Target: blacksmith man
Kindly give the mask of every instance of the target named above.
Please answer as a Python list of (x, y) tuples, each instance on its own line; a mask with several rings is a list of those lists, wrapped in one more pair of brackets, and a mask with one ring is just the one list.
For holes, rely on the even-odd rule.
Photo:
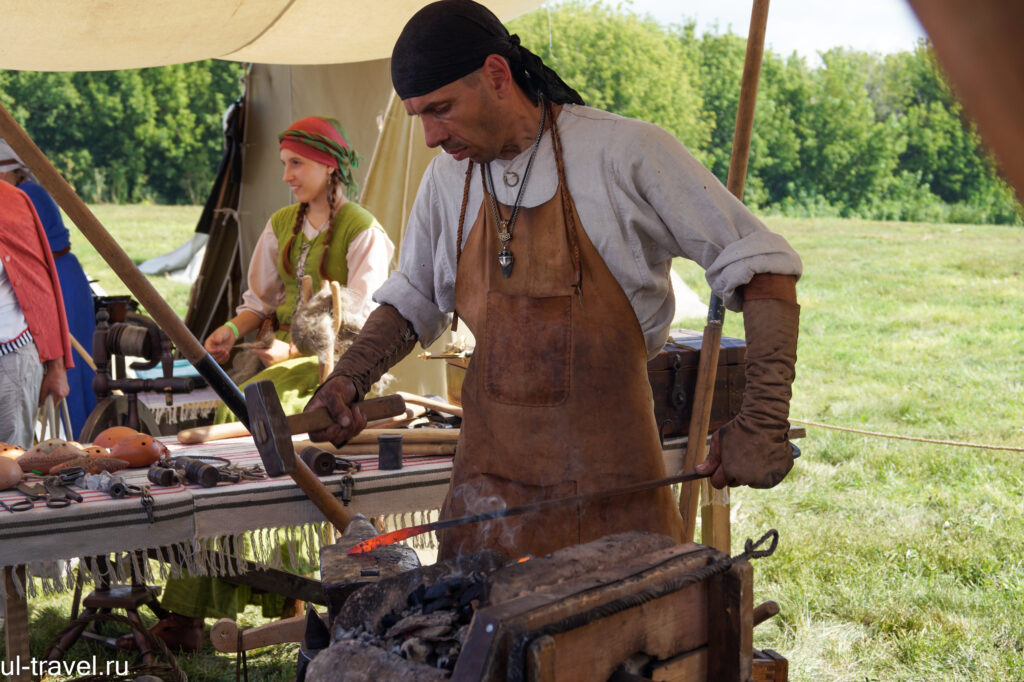
[[(464, 421), (442, 519), (480, 511), (499, 500), (510, 506), (615, 488), (665, 476), (645, 364), (666, 342), (675, 307), (669, 277), (672, 257), (688, 257), (706, 269), (708, 282), (731, 310), (743, 312), (747, 344), (746, 391), (740, 414), (716, 433), (707, 463), (714, 485), (774, 487), (792, 467), (787, 421), (796, 354), (799, 309), (794, 288), (802, 262), (784, 238), (771, 232), (672, 136), (656, 126), (586, 107), (580, 96), (520, 43), (487, 8), (470, 0), (442, 0), (424, 7), (407, 23), (393, 50), (392, 81), (409, 114), (420, 118), (428, 145), (448, 152), (433, 160), (423, 178), (402, 246), (399, 268), (373, 297), (381, 305), (308, 407), (327, 406), (339, 423), (312, 437), (340, 443), (366, 426), (355, 404), (382, 373), (412, 350), (418, 339), (425, 347), (439, 337), (455, 316), (473, 332), (477, 344), (462, 389)], [(490, 546), (511, 555), (541, 554), (624, 530), (647, 530), (681, 538), (681, 517), (668, 487), (600, 504), (443, 531), (440, 559)]]

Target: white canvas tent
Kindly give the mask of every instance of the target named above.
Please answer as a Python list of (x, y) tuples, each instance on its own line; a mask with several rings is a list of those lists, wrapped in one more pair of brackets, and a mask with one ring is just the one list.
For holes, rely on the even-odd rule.
[[(0, 68), (45, 71), (84, 71), (150, 67), (213, 58), (239, 62), (299, 65), (352, 63), (389, 58), (397, 36), (407, 20), (429, 0), (385, 0), (379, 3), (362, 0), (175, 0), (169, 3), (146, 0), (103, 0), (99, 2), (70, 2), (66, 0), (1, 0), (0, 7), (5, 36), (0, 47)], [(505, 21), (540, 4), (538, 0), (489, 0), (487, 6)]]
[[(199, 339), (224, 319), (240, 298), (251, 251), (271, 212), (291, 202), (287, 188), (280, 180), (276, 135), (296, 119), (312, 114), (333, 116), (342, 122), (355, 149), (367, 159), (355, 173), (362, 189), (361, 200), (380, 220), (399, 249), (402, 229), (425, 165), (434, 154), (423, 143), (422, 134), (392, 97), (388, 64), (392, 46), (408, 18), (429, 0), (389, 0), (385, 4), (351, 0), (182, 0), (171, 3), (154, 3), (141, 0), (106, 0), (101, 4), (45, 0), (29, 3), (0, 0), (7, 39), (0, 46), (0, 68), (48, 71), (97, 70), (148, 67), (212, 58), (250, 62), (239, 124), (242, 135), (239, 154), (208, 202), (209, 244), (193, 291), (186, 323)], [(395, 388), (414, 392), (444, 394), (443, 366), (409, 357), (394, 370), (399, 379)], [(487, 5), (505, 21), (539, 4), (538, 0), (495, 0)]]

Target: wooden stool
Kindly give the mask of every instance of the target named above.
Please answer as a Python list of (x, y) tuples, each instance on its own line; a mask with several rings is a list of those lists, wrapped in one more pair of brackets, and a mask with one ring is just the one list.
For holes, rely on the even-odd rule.
[(49, 660), (59, 660), (82, 635), (113, 647), (117, 646), (114, 638), (104, 637), (93, 631), (86, 631), (89, 617), (98, 613), (108, 613), (115, 609), (123, 609), (133, 626), (132, 634), (138, 650), (142, 652), (143, 660), (148, 666), (154, 664), (156, 659), (143, 634), (147, 628), (140, 618), (138, 611), (141, 606), (147, 606), (160, 620), (170, 615), (159, 603), (160, 588), (139, 584), (113, 584), (102, 586), (92, 591), (82, 602), (84, 609), (80, 619), (73, 614), (73, 619), (83, 621), (69, 630), (46, 654), (45, 658)]

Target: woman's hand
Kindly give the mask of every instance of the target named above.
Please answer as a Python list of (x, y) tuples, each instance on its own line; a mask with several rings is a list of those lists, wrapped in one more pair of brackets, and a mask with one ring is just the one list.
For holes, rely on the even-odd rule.
[(259, 357), (264, 366), (267, 367), (291, 358), (299, 354), (293, 345), (278, 339), (274, 339), (269, 347), (265, 348), (253, 348), (252, 352)]
[(223, 364), (227, 362), (229, 358), (229, 353), (236, 341), (235, 333), (231, 328), (226, 325), (222, 325), (214, 330), (206, 339), (204, 346), (207, 351), (218, 363)]

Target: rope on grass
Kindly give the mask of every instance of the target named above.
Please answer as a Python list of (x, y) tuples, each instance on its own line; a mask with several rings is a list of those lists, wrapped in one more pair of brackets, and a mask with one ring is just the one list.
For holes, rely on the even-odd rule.
[(877, 437), (952, 446), (982, 449), (1024, 452), (1024, 447), (992, 445), (958, 441), (942, 440), (863, 430), (837, 426), (805, 420), (795, 419), (790, 419), (791, 422), (808, 426), (859, 434)]

